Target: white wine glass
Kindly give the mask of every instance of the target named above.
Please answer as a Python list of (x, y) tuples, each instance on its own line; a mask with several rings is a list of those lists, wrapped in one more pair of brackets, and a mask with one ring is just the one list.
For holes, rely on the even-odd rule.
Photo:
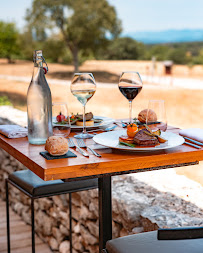
[(137, 95), (139, 94), (142, 89), (143, 84), (140, 76), (138, 72), (134, 72), (128, 71), (130, 72), (123, 72), (120, 77), (118, 86), (121, 93), (128, 99), (129, 103), (129, 123), (132, 123), (132, 102)]
[(67, 103), (62, 102), (52, 103), (52, 117), (53, 131), (53, 135), (57, 136), (66, 137), (70, 134), (71, 129), (70, 120)]
[(96, 85), (94, 77), (92, 73), (75, 73), (70, 87), (72, 93), (78, 100), (82, 105), (83, 107), (83, 132), (79, 134), (74, 136), (75, 138), (84, 139), (88, 139), (93, 137), (95, 135), (89, 134), (86, 131), (86, 125), (85, 108), (86, 104), (94, 94), (96, 90)]
[(167, 129), (167, 122), (165, 106), (165, 101), (163, 100), (149, 100), (147, 114), (146, 119), (146, 123), (152, 130), (156, 130), (159, 129), (163, 131), (166, 131)]

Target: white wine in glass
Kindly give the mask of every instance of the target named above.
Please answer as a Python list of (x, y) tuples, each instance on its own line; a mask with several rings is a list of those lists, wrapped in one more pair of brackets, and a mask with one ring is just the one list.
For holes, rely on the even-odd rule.
[(86, 104), (94, 94), (95, 92), (95, 90), (91, 89), (93, 90), (72, 90), (72, 93), (78, 100), (83, 106), (86, 105)]
[(80, 134), (73, 136), (76, 138), (78, 138), (85, 139), (91, 138), (95, 135), (88, 134), (86, 131), (86, 125), (85, 110), (85, 106), (86, 104), (94, 94), (96, 90), (96, 84), (92, 73), (76, 73), (75, 72), (74, 77), (71, 83), (71, 91), (72, 93), (78, 100), (83, 106), (83, 132)]

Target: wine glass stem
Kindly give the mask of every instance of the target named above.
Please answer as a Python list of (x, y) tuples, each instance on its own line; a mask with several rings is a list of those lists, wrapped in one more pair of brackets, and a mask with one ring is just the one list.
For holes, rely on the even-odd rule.
[(86, 123), (85, 110), (85, 104), (83, 107), (83, 134), (86, 134)]
[(131, 125), (132, 121), (132, 101), (129, 101), (129, 122)]

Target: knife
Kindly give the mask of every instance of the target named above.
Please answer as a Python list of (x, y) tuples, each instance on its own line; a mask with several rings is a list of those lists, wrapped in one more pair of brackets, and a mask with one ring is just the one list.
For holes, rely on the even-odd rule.
[(100, 157), (102, 156), (93, 149), (88, 146), (87, 145), (87, 149), (89, 149), (95, 156)]
[(186, 142), (183, 143), (189, 145), (198, 149), (201, 149), (201, 147), (197, 145), (193, 144), (189, 142), (184, 141)]
[(78, 150), (83, 156), (88, 157), (89, 157), (89, 154), (82, 149), (76, 144), (77, 145), (75, 145)]

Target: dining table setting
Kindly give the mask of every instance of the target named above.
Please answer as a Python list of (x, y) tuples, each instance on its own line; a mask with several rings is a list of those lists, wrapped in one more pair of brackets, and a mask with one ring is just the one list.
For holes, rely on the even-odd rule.
[[(63, 101), (51, 104), (50, 112), (46, 110), (43, 112), (51, 115), (51, 122), (47, 118), (47, 127), (53, 126), (49, 130), (49, 134), (40, 127), (39, 136), (33, 136), (34, 129), (37, 125), (37, 119), (31, 119), (33, 112), (28, 108), (29, 119), (27, 128), (13, 125), (0, 125), (0, 147), (6, 151), (42, 179), (46, 181), (61, 179), (65, 181), (78, 181), (93, 178), (98, 178), (99, 198), (99, 241), (100, 253), (105, 247), (106, 242), (112, 238), (112, 216), (111, 177), (118, 175), (143, 172), (198, 164), (203, 158), (203, 129), (199, 129), (193, 128), (181, 130), (178, 126), (172, 126), (167, 123), (165, 104), (164, 100), (149, 100), (148, 107), (140, 111), (136, 117), (132, 116), (132, 102), (137, 97), (144, 87), (139, 72), (127, 71), (121, 74), (118, 84), (118, 88), (123, 95), (129, 102), (129, 117), (124, 119), (115, 119), (102, 115), (95, 115), (91, 112), (86, 113), (86, 104), (93, 96), (96, 91), (96, 82), (92, 73), (75, 73), (71, 82), (70, 91), (82, 105), (83, 111), (76, 114), (69, 114), (70, 106)], [(34, 144), (34, 139), (39, 137), (44, 140), (44, 143)], [(42, 137), (43, 131), (46, 135)]]

